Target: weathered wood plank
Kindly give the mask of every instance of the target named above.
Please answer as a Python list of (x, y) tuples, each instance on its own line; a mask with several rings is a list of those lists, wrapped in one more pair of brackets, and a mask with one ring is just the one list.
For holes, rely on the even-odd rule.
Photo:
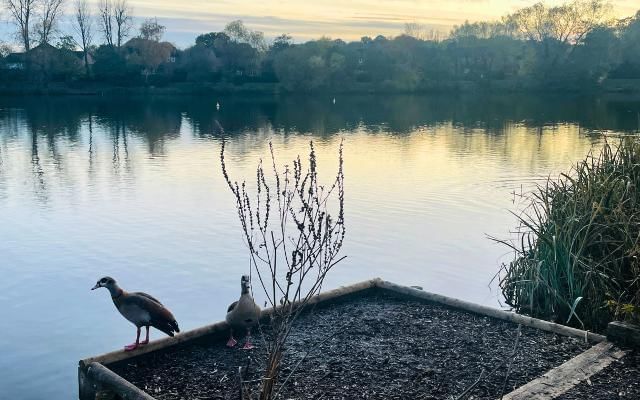
[(449, 297), (395, 284), (387, 281), (379, 281), (378, 287), (388, 290), (410, 297), (418, 298), (448, 306), (454, 308), (507, 321), (542, 330), (552, 332), (566, 336), (570, 336), (584, 339), (595, 343), (605, 341), (605, 336), (582, 330), (514, 313), (490, 307), (480, 305)]
[(113, 394), (120, 398), (128, 400), (154, 400), (154, 398), (135, 386), (106, 367), (99, 363), (93, 362), (87, 366), (86, 376), (93, 385), (97, 388), (96, 397), (107, 398)]
[(613, 344), (609, 342), (601, 342), (588, 350), (562, 364), (546, 373), (542, 376), (524, 385), (503, 397), (504, 400), (549, 400), (557, 397), (574, 387), (581, 382), (610, 365), (614, 361), (623, 357), (627, 353), (619, 349)]
[(608, 340), (624, 347), (640, 348), (640, 326), (625, 322), (615, 321), (608, 324), (607, 331), (607, 336)]

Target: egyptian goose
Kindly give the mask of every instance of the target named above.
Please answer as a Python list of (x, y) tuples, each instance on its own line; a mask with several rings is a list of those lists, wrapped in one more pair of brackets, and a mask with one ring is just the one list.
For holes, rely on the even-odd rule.
[(241, 279), (241, 294), (240, 298), (229, 306), (227, 311), (226, 320), (230, 327), (230, 337), (226, 345), (233, 348), (237, 343), (233, 336), (233, 328), (246, 329), (247, 335), (243, 349), (252, 349), (251, 338), (251, 328), (258, 323), (261, 311), (259, 306), (255, 302), (250, 293), (250, 277), (245, 275)]
[[(159, 301), (153, 297), (143, 292), (135, 292), (129, 293), (120, 288), (114, 279), (108, 276), (100, 279), (91, 290), (93, 290), (103, 287), (108, 289), (111, 295), (113, 302), (120, 313), (137, 327), (137, 334), (135, 343), (125, 346), (125, 351), (131, 351), (149, 342), (149, 327), (152, 326), (172, 337), (174, 336), (174, 332), (179, 332), (178, 324), (170, 311)], [(143, 342), (139, 342), (141, 327), (146, 327), (146, 337)]]

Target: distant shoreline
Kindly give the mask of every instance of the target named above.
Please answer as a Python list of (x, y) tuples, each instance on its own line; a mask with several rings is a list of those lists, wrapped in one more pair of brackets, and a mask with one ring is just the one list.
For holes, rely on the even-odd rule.
[(402, 90), (369, 85), (355, 85), (339, 89), (331, 88), (306, 91), (290, 91), (285, 89), (278, 83), (247, 83), (240, 85), (225, 83), (179, 83), (162, 86), (120, 86), (97, 84), (90, 82), (54, 83), (46, 85), (4, 84), (0, 85), (0, 95), (48, 96), (53, 95), (103, 96), (118, 95), (166, 95), (253, 94), (267, 95), (290, 94), (340, 94), (369, 95), (392, 94), (427, 94), (450, 93), (511, 93), (586, 94), (640, 94), (640, 79), (607, 79), (596, 85), (579, 86), (574, 83), (557, 82), (536, 85), (522, 81), (512, 80), (462, 81), (447, 81), (431, 82), (423, 87), (410, 90)]

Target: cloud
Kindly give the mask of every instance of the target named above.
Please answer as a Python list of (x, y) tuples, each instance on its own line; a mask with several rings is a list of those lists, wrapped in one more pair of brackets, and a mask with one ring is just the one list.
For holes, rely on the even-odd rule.
[[(419, 22), (436, 31), (448, 32), (452, 27), (465, 21), (493, 20), (518, 8), (535, 4), (538, 0), (350, 0), (264, 0), (257, 2), (242, 0), (183, 0), (179, 2), (172, 0), (129, 0), (134, 9), (136, 28), (144, 18), (156, 16), (167, 28), (165, 38), (181, 47), (190, 46), (199, 33), (222, 30), (227, 23), (240, 18), (252, 29), (262, 30), (269, 39), (285, 32), (292, 35), (297, 42), (326, 36), (348, 40), (354, 40), (364, 36), (394, 36), (402, 33), (405, 22)], [(618, 17), (633, 15), (640, 6), (636, 1), (613, 0), (614, 8)], [(12, 28), (6, 24), (0, 24), (0, 37), (8, 41), (12, 40)], [(66, 16), (61, 25), (61, 30), (71, 34), (70, 16)], [(561, 4), (565, 0), (546, 0), (549, 5)]]

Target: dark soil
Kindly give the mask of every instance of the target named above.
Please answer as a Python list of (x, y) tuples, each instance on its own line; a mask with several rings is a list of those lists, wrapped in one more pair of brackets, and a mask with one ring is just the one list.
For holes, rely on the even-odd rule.
[[(283, 399), (444, 399), (458, 396), (477, 381), (477, 385), (468, 393), (474, 399), (498, 399), (502, 391), (507, 393), (590, 347), (582, 341), (528, 328), (522, 327), (509, 375), (505, 383), (509, 364), (518, 332), (518, 325), (414, 300), (402, 300), (387, 294), (374, 295), (317, 309), (300, 317), (289, 341), (279, 382), (291, 377), (282, 391)], [(189, 345), (158, 354), (151, 353), (124, 364), (109, 366), (119, 374), (158, 399), (239, 399), (238, 367), (249, 365), (249, 371), (244, 378), (256, 396), (262, 367), (266, 358), (261, 335), (255, 335), (256, 348), (250, 351), (225, 347), (224, 341)]]
[(594, 400), (627, 399), (640, 399), (640, 352), (636, 352), (627, 355), (593, 376), (587, 382), (583, 382), (562, 396), (557, 400), (582, 400), (587, 399)]

